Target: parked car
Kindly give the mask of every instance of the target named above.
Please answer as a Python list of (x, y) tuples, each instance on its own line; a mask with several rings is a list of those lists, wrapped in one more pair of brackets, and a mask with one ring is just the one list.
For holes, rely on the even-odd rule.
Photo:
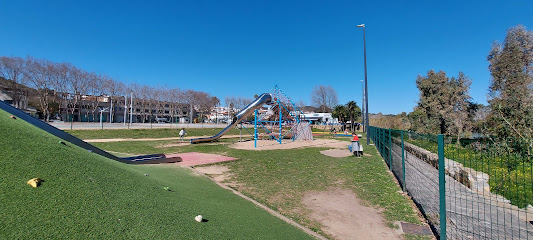
[(157, 123), (169, 123), (170, 121), (166, 118), (157, 118), (155, 119)]

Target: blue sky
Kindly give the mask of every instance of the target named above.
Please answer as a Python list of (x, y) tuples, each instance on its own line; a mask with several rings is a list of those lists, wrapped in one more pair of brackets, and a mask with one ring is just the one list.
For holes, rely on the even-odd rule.
[(412, 111), (418, 99), (418, 91), (415, 84), (416, 76), (426, 74), (429, 69), (446, 71), (449, 76), (456, 76), (460, 70), (472, 79), (470, 94), (476, 102), (485, 104), (490, 75), (486, 58), (494, 41), (503, 41), (508, 28), (521, 24), (533, 30), (533, 1), (524, 0), (496, 1), (79, 1), (40, 1), (0, 1), (0, 56), (31, 56), (59, 62), (69, 62), (88, 71), (106, 74), (126, 83), (146, 84), (156, 87), (175, 87), (205, 91), (223, 100), (226, 96), (250, 97), (270, 90), (277, 84), (294, 102), (303, 101), (309, 105), (312, 88), (317, 85), (330, 85), (336, 89), (340, 104), (354, 99), (360, 105), (362, 92), (360, 80), (364, 79), (363, 56), (363, 32), (355, 25), (366, 24), (369, 101), (369, 112), (392, 114)]

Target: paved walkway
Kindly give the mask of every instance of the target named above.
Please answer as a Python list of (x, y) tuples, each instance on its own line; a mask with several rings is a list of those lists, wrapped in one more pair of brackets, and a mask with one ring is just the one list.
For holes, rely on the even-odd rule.
[[(177, 129), (182, 128), (219, 128), (223, 129), (223, 128), (227, 127), (227, 124), (219, 123), (220, 124), (210, 123), (181, 124), (159, 123), (134, 123), (131, 125), (120, 123), (105, 123), (104, 122), (102, 126), (99, 122), (74, 122), (71, 129), (71, 122), (64, 122), (50, 122), (49, 124), (53, 126), (62, 130), (68, 130), (72, 129), (79, 130), (87, 130), (110, 129), (139, 129), (162, 128), (173, 128)], [(247, 127), (253, 129), (253, 125), (244, 125)]]
[[(446, 174), (446, 199), (447, 235), (448, 239), (533, 239), (533, 226), (529, 223), (532, 219), (527, 219), (527, 215), (524, 210), (511, 205), (503, 198), (494, 194), (474, 192)], [(409, 153), (405, 153), (406, 188), (409, 193), (422, 208), (426, 215), (440, 232), (439, 219), (439, 193), (438, 170)], [(401, 177), (401, 147), (393, 143), (393, 163), (392, 169)]]
[[(130, 138), (123, 138), (103, 139), (87, 139), (83, 141), (87, 142), (112, 142), (133, 141), (152, 141), (173, 140), (178, 140), (181, 138), (179, 137), (169, 137), (165, 138), (134, 138), (136, 139)], [(189, 137), (184, 137), (184, 141), (182, 142), (188, 144), (190, 139), (199, 138), (210, 137), (212, 136), (191, 136)], [(225, 135), (220, 138), (238, 138), (241, 136), (239, 135)], [(246, 138), (251, 138), (251, 136), (247, 135), (242, 135), (243, 139)]]

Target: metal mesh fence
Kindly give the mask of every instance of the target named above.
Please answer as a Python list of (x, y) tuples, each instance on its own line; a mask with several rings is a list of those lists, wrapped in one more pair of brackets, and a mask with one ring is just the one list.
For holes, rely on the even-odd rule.
[(440, 135), (423, 134), (371, 127), (369, 133), (371, 139), (404, 190), (410, 195), (430, 224), (437, 236), (442, 239), (533, 239), (533, 187), (532, 142), (516, 139), (500, 141), (493, 139), (461, 139)]

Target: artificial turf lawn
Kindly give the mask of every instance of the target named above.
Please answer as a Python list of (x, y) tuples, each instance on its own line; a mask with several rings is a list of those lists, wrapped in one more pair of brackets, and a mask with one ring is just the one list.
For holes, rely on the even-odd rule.
[[(64, 145), (59, 143), (59, 139), (19, 119), (11, 119), (7, 113), (0, 109), (0, 239), (46, 239), (69, 238), (128, 239), (132, 238), (153, 239), (307, 239), (312, 238), (300, 230), (282, 221), (247, 201), (218, 186), (205, 177), (196, 176), (188, 169), (158, 165), (130, 165), (117, 162), (87, 151), (68, 143)], [(25, 183), (34, 176), (46, 180), (39, 188), (33, 188)], [(194, 222), (194, 217), (199, 214), (203, 215), (208, 221), (203, 223)]]

